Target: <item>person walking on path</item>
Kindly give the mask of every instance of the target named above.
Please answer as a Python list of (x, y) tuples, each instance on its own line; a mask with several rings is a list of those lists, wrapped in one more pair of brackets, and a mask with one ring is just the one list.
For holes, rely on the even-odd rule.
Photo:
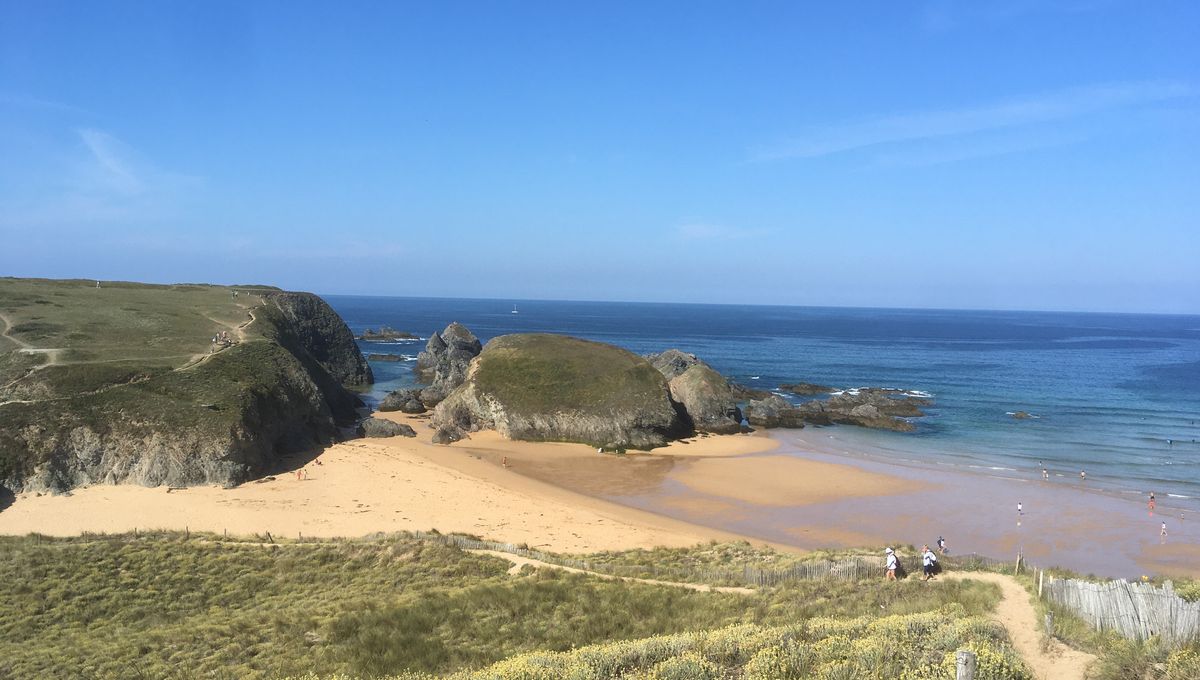
[(893, 549), (889, 547), (885, 550), (886, 560), (885, 564), (886, 574), (886, 580), (897, 581), (896, 573), (898, 562), (897, 558)]
[(922, 559), (924, 579), (926, 581), (933, 579), (936, 572), (937, 559), (933, 552), (929, 549), (928, 545), (923, 546)]
[(939, 552), (944, 555), (947, 554), (947, 550), (946, 543), (945, 539), (941, 536), (937, 540), (937, 544), (939, 548)]

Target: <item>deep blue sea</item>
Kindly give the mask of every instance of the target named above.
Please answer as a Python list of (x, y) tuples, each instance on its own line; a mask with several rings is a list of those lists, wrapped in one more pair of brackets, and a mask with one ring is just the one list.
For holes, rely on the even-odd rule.
[[(936, 402), (914, 433), (858, 432), (852, 435), (881, 455), (932, 464), (977, 469), (984, 473), (1027, 477), (1042, 461), (1055, 475), (1076, 476), (1085, 468), (1090, 481), (1116, 493), (1143, 494), (1150, 489), (1182, 506), (1200, 510), (1200, 316), (1076, 313), (919, 310), (718, 305), (326, 296), (356, 333), (385, 324), (426, 337), (455, 320), (465, 324), (483, 341), (502, 334), (521, 332), (562, 333), (614, 344), (642, 354), (675, 347), (696, 354), (725, 375), (755, 388), (772, 389), (783, 383), (804, 381), (840, 387), (883, 386), (933, 393)], [(371, 363), (378, 381), (370, 398), (413, 382), (412, 361)], [(400, 354), (412, 359), (425, 344), (419, 343), (360, 343), (365, 353)], [(1009, 414), (1023, 410), (1037, 417), (1018, 421)]]

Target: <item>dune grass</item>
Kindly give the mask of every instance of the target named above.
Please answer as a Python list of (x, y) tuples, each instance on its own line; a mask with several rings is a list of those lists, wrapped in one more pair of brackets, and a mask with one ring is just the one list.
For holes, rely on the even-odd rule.
[(819, 581), (799, 583), (750, 595), (711, 593), (602, 579), (547, 570), (508, 576), (508, 562), (405, 536), (356, 541), (260, 545), (265, 539), (227, 541), (211, 536), (158, 534), (52, 539), (42, 537), (0, 538), (0, 602), (0, 677), (176, 677), (263, 678), (305, 674), (375, 676), (413, 672), (447, 673), (480, 668), (524, 652), (564, 652), (586, 645), (698, 631), (739, 624), (778, 627), (821, 616), (874, 618), (931, 611), (951, 605), (967, 617), (989, 611), (999, 596), (994, 586), (970, 581), (941, 584)]

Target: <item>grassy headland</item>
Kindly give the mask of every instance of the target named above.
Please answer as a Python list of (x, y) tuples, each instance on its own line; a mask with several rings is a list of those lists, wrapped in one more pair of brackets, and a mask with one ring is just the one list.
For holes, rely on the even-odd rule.
[[(325, 305), (312, 295), (286, 293), (265, 287), (169, 286), (113, 282), (0, 279), (0, 484), (58, 490), (100, 481), (131, 481), (150, 485), (240, 481), (253, 471), (267, 468), (276, 449), (295, 449), (332, 438), (335, 418), (352, 418), (355, 400), (338, 384), (351, 378), (337, 361), (362, 362), (344, 324), (329, 309), (298, 319), (295, 309)], [(343, 330), (347, 357), (330, 358), (329, 347)]]

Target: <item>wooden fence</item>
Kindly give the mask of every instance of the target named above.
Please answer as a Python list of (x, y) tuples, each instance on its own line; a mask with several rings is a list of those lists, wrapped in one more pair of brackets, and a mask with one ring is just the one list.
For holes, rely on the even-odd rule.
[(1069, 610), (1100, 630), (1112, 630), (1129, 639), (1142, 640), (1155, 636), (1171, 644), (1181, 644), (1200, 637), (1200, 602), (1188, 602), (1175, 593), (1169, 581), (1160, 587), (1151, 584), (1116, 581), (1101, 584), (1071, 579), (1051, 579), (1044, 587), (1044, 598)]

